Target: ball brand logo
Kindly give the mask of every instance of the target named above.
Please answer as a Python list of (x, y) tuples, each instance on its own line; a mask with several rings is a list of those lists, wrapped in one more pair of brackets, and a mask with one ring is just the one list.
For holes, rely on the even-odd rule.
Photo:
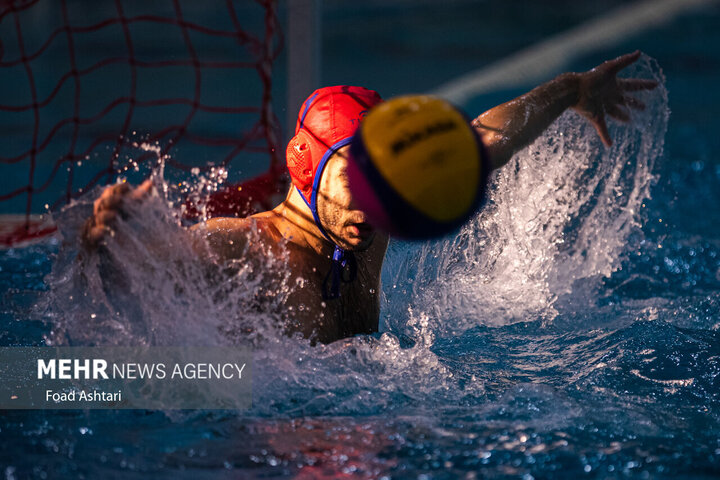
[(348, 168), (348, 180), (358, 208), (366, 213), (377, 228), (404, 239), (427, 239), (441, 236), (457, 229), (478, 209), (486, 182), (486, 177), (479, 138), (462, 113), (444, 100), (430, 96), (416, 95), (393, 98), (372, 109), (363, 123), (351, 146), (352, 168)]
[(458, 127), (456, 123), (450, 120), (444, 120), (428, 125), (423, 130), (408, 133), (404, 133), (402, 137), (392, 143), (391, 148), (394, 154), (397, 155), (421, 141), (425, 140), (432, 136), (450, 131), (455, 129)]
[(402, 117), (413, 113), (417, 109), (409, 108), (411, 107), (404, 105), (406, 106), (400, 106), (394, 110), (393, 114), (397, 117)]

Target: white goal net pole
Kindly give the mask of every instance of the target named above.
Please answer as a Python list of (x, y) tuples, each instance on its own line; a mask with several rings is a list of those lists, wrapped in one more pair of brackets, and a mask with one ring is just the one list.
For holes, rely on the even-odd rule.
[(321, 0), (288, 0), (286, 42), (288, 79), (287, 84), (286, 141), (293, 136), (299, 107), (306, 98), (316, 89), (320, 87), (321, 41), (320, 37), (321, 9)]

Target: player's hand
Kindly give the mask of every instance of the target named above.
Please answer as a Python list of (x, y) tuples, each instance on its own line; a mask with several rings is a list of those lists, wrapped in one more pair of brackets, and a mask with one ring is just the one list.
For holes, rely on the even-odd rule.
[(114, 228), (117, 223), (118, 216), (124, 217), (127, 213), (125, 208), (129, 202), (140, 202), (149, 195), (153, 187), (152, 182), (148, 179), (135, 189), (125, 182), (107, 187), (93, 204), (93, 214), (86, 222), (82, 235), (84, 244), (88, 247), (95, 248), (109, 236), (114, 235)]
[(608, 147), (612, 145), (606, 122), (606, 115), (622, 122), (628, 122), (630, 118), (630, 109), (643, 110), (645, 105), (630, 94), (637, 91), (654, 89), (659, 85), (656, 81), (644, 79), (626, 79), (616, 77), (619, 72), (639, 59), (641, 52), (637, 51), (605, 62), (589, 71), (577, 74), (578, 84), (578, 101), (572, 108), (591, 122), (604, 144)]

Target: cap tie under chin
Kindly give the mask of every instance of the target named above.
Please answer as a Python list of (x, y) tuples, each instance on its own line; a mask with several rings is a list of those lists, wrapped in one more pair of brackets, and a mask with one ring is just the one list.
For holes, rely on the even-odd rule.
[(323, 300), (330, 300), (340, 298), (340, 287), (341, 283), (350, 283), (354, 281), (357, 275), (357, 262), (353, 252), (344, 250), (334, 243), (323, 227), (320, 221), (316, 203), (317, 195), (312, 195), (313, 203), (308, 202), (302, 194), (299, 189), (297, 189), (301, 196), (312, 212), (314, 221), (320, 232), (328, 241), (334, 244), (334, 249), (331, 263), (331, 267), (323, 282), (322, 294)]
[(340, 297), (340, 287), (341, 283), (350, 283), (357, 277), (357, 264), (355, 256), (352, 251), (345, 251), (335, 244), (330, 270), (324, 279), (322, 295), (324, 300), (336, 299)]

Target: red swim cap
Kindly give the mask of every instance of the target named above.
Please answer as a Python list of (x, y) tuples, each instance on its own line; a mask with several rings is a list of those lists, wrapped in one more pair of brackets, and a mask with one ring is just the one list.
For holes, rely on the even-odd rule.
[(322, 230), (317, 217), (317, 191), (324, 166), (331, 155), (340, 148), (349, 144), (361, 120), (369, 109), (383, 101), (377, 92), (362, 87), (350, 86), (332, 86), (318, 89), (309, 96), (300, 109), (294, 136), (289, 142), (286, 153), (287, 166), (293, 183), (298, 189), (312, 210), (316, 221)]

